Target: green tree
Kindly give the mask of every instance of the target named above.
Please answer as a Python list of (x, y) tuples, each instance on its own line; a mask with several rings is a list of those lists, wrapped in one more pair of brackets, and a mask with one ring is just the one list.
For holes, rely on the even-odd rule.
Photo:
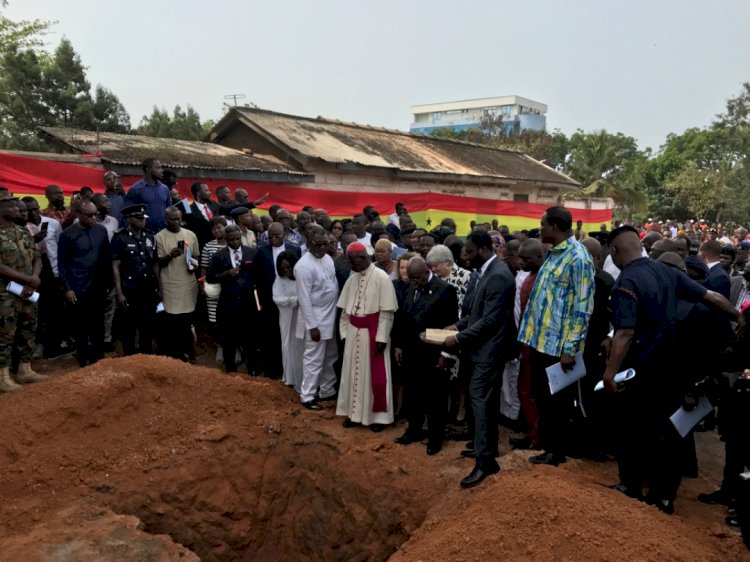
[(611, 197), (626, 217), (630, 217), (636, 212), (645, 211), (648, 201), (645, 191), (649, 152), (640, 152), (635, 139), (621, 133), (613, 134), (600, 130), (588, 133), (579, 130), (570, 137), (569, 144), (569, 155), (564, 170), (580, 183), (582, 187), (578, 195), (589, 197)]
[(206, 126), (210, 123), (202, 124), (198, 113), (189, 104), (184, 111), (179, 104), (173, 110), (172, 116), (164, 109), (154, 107), (151, 114), (143, 117), (138, 128), (138, 133), (147, 136), (179, 139), (186, 140), (202, 140), (207, 134)]
[(81, 126), (91, 122), (92, 101), (90, 94), (90, 85), (86, 77), (86, 71), (79, 56), (68, 39), (62, 39), (52, 58), (43, 70), (43, 83), (45, 90), (45, 101), (54, 122), (64, 126), (72, 127)]
[(67, 39), (62, 40), (52, 55), (43, 49), (43, 37), (51, 25), (47, 22), (14, 22), (0, 16), (0, 148), (27, 150), (50, 150), (37, 136), (37, 128), (41, 126), (63, 126), (108, 131), (127, 132), (130, 128), (130, 120), (123, 106), (112, 92), (98, 85), (93, 96), (81, 59)]

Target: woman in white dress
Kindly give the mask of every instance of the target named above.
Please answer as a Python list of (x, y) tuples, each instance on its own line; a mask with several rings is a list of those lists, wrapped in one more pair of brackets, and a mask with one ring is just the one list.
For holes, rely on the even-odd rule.
[(301, 389), (302, 373), (302, 358), (304, 350), (303, 340), (295, 337), (298, 309), (298, 295), (293, 271), (298, 259), (294, 253), (285, 251), (280, 254), (277, 259), (277, 267), (278, 275), (273, 286), (273, 300), (279, 310), (279, 319), (282, 344), (283, 383), (294, 388), (298, 393)]

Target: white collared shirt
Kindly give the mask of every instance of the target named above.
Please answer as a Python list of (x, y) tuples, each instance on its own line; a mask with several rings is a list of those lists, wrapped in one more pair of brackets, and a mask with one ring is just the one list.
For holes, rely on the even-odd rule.
[(720, 264), (720, 261), (716, 261), (712, 262), (707, 262), (706, 264), (709, 270), (710, 270), (715, 266)]
[(229, 248), (231, 260), (232, 262), (233, 268), (239, 268), (241, 264), (242, 258), (242, 250), (241, 246), (235, 250), (230, 248)]
[(484, 263), (480, 269), (479, 274), (479, 279), (481, 279), (489, 266), (492, 262), (494, 260), (497, 258), (497, 255), (493, 253), (493, 255)]
[(206, 220), (209, 220), (213, 217), (209, 217), (209, 210), (208, 206), (204, 204), (197, 201), (195, 201), (195, 204)]

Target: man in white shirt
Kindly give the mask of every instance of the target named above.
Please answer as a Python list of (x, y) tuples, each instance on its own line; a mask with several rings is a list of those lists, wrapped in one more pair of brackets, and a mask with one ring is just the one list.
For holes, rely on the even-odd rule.
[(395, 212), (389, 216), (387, 220), (387, 224), (393, 224), (401, 230), (400, 219), (401, 215), (407, 214), (407, 211), (403, 203), (398, 202), (395, 206)]
[(374, 248), (371, 241), (371, 234), (366, 231), (368, 221), (364, 214), (354, 215), (351, 224), (352, 230), (357, 236), (357, 242), (365, 246), (368, 256), (374, 256)]
[(335, 387), (336, 379), (334, 364), (338, 357), (337, 343), (335, 337), (336, 305), (338, 297), (338, 288), (333, 260), (326, 252), (328, 241), (326, 232), (317, 225), (311, 228), (308, 251), (299, 261), (294, 268), (294, 276), (297, 284), (299, 308), (296, 330), (296, 337), (304, 340), (303, 375), (300, 396), (302, 404), (310, 410), (321, 410), (321, 406), (317, 403), (318, 389), (320, 400), (328, 400), (336, 396)]

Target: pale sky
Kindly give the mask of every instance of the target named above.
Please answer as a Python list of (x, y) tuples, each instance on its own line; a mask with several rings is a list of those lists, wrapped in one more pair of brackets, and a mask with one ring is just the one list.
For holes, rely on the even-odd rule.
[(44, 19), (58, 21), (48, 41), (54, 47), (64, 35), (71, 40), (87, 68), (91, 84), (100, 83), (115, 92), (130, 113), (133, 126), (156, 105), (171, 110), (175, 104), (191, 104), (205, 120), (222, 116), (223, 95), (239, 93), (262, 108), (306, 116), (321, 116), (405, 130), (411, 121), (410, 106), (416, 104), (516, 94), (548, 104), (547, 130), (605, 129), (637, 137), (641, 146), (659, 147), (668, 133), (708, 124), (724, 108), (726, 99), (739, 93), (742, 81), (750, 81), (750, 3), (746, 0), (628, 0), (447, 1), (443, 0), (201, 0), (10, 0), (4, 14), (13, 19)]

